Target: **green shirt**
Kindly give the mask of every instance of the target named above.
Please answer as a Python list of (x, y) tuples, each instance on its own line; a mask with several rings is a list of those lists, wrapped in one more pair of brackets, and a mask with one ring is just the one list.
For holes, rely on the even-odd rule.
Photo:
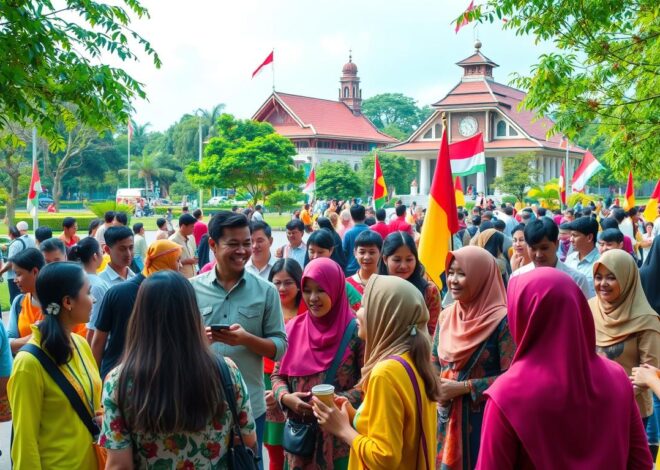
[[(287, 346), (287, 340), (278, 292), (272, 284), (246, 271), (230, 291), (226, 291), (217, 279), (216, 270), (214, 269), (190, 280), (194, 288), (202, 317), (205, 325), (238, 323), (248, 332), (258, 337), (273, 341), (276, 348), (275, 361), (280, 360), (284, 354)], [(230, 358), (236, 363), (247, 385), (254, 417), (258, 418), (266, 412), (266, 408), (264, 396), (265, 390), (263, 375), (263, 358), (243, 346), (231, 346), (216, 342), (211, 347), (216, 353)]]

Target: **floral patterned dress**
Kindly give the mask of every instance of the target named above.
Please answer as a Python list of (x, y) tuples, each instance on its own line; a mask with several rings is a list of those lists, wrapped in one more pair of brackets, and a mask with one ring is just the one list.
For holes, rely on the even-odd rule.
[[(505, 317), (488, 339), (484, 347), (466, 379), (470, 387), (470, 393), (454, 399), (449, 408), (448, 421), (443, 423), (441, 419), (442, 412), (438, 420), (438, 442), (436, 468), (440, 470), (470, 470), (475, 467), (478, 455), (482, 423), (486, 400), (484, 393), (497, 377), (509, 368), (515, 351), (515, 346), (509, 330), (507, 318)], [(432, 352), (432, 362), (439, 374), (445, 378), (456, 380), (461, 371), (454, 369), (454, 364), (446, 362), (438, 357), (439, 329), (437, 329), (434, 336)], [(450, 442), (449, 434), (460, 441), (450, 449), (446, 444)], [(447, 461), (456, 461), (455, 465), (448, 466)], [(443, 456), (444, 452), (456, 453), (450, 456)]]
[[(136, 433), (129, 431), (117, 399), (120, 366), (109, 372), (104, 385), (103, 400), (104, 414), (100, 445), (108, 449), (117, 450), (128, 448), (133, 448), (135, 469), (164, 470), (227, 469), (226, 455), (232, 423), (232, 417), (225, 402), (222, 413), (213, 417), (204, 430), (193, 433), (176, 433), (167, 435), (151, 433)], [(236, 400), (239, 416), (239, 426), (243, 435), (249, 434), (255, 430), (255, 424), (252, 414), (247, 388), (237, 367), (230, 359), (226, 358), (234, 384)]]
[[(285, 452), (289, 470), (337, 470), (347, 467), (348, 457), (350, 453), (350, 448), (340, 440), (326, 433), (319, 431), (317, 441), (316, 451), (312, 457), (307, 458), (294, 455)], [(335, 386), (337, 395), (345, 396), (357, 410), (362, 400), (362, 393), (355, 388), (361, 377), (361, 369), (363, 365), (364, 351), (364, 342), (357, 338), (357, 328), (348, 345), (350, 352), (346, 359), (341, 363), (336, 373)], [(303, 377), (279, 375), (280, 363), (276, 363), (271, 379), (273, 392), (277, 402), (281, 403), (282, 396), (287, 393), (298, 392), (308, 392), (316, 385), (325, 383), (325, 372)], [(286, 409), (288, 417), (301, 422), (316, 422), (313, 416), (302, 417)], [(337, 461), (345, 459), (340, 466)]]

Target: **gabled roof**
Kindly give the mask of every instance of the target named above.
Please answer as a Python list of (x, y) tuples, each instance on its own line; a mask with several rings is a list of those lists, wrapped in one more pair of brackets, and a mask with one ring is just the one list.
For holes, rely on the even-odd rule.
[(298, 125), (286, 124), (272, 124), (277, 133), (291, 138), (296, 137), (309, 136), (357, 140), (388, 144), (399, 142), (394, 138), (381, 132), (363, 115), (355, 115), (349, 107), (342, 102), (277, 92), (274, 92), (251, 118), (263, 122), (268, 116), (276, 104), (280, 105)]
[(479, 65), (483, 64), (492, 66), (493, 67), (498, 67), (498, 65), (482, 54), (478, 51), (472, 55), (465, 59), (455, 64), (460, 66), (469, 65)]

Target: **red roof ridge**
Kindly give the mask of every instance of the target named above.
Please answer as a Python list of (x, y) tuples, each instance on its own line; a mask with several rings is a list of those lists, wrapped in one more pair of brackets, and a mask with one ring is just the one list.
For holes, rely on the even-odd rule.
[(337, 100), (333, 100), (325, 98), (309, 97), (311, 96), (301, 95), (297, 94), (274, 91), (273, 94), (280, 95), (290, 96), (295, 97), (308, 99), (313, 100), (324, 101), (337, 104), (342, 104), (348, 107), (346, 104), (342, 102)]

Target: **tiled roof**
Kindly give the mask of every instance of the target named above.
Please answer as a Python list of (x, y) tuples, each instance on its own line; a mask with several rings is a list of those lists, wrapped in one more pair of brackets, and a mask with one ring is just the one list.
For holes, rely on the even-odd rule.
[(398, 142), (396, 139), (381, 132), (363, 115), (354, 115), (351, 109), (342, 102), (283, 93), (275, 92), (252, 118), (260, 121), (264, 119), (269, 109), (268, 104), (275, 100), (279, 101), (295, 120), (302, 123), (302, 127), (289, 124), (283, 125), (274, 125), (277, 132), (286, 136), (310, 135), (345, 138), (389, 144)]
[[(539, 148), (542, 146), (531, 140), (527, 139), (502, 139), (489, 142), (484, 142), (484, 146), (486, 150), (492, 149), (519, 148), (529, 148), (534, 149)], [(387, 151), (395, 152), (400, 151), (438, 151), (440, 146), (440, 140), (429, 140), (427, 141), (423, 141), (407, 142), (388, 147)], [(576, 151), (572, 146), (571, 151)]]
[(473, 55), (457, 63), (460, 66), (467, 65), (484, 64), (488, 64), (498, 68), (498, 65), (479, 52), (475, 52)]

